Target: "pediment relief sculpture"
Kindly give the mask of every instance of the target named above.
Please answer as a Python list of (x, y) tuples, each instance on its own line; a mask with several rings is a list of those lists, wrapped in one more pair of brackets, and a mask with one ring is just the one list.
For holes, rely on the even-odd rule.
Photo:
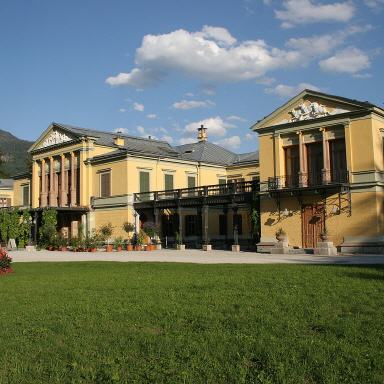
[(55, 130), (51, 132), (49, 136), (45, 138), (41, 145), (40, 144), (39, 148), (43, 148), (58, 144), (64, 143), (72, 140), (71, 138), (64, 133), (59, 132), (60, 131), (55, 131)]

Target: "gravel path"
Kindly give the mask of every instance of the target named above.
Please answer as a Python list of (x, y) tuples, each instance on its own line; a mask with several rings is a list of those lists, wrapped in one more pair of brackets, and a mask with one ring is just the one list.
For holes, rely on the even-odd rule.
[(206, 252), (199, 250), (188, 250), (184, 251), (166, 250), (147, 252), (125, 252), (127, 251), (109, 253), (105, 252), (83, 253), (48, 251), (43, 250), (34, 252), (16, 251), (8, 252), (12, 257), (14, 262), (52, 262), (101, 261), (128, 262), (169, 262), (186, 263), (209, 264), (276, 264), (284, 263), (291, 264), (305, 263), (306, 264), (384, 264), (384, 255), (341, 255), (332, 257), (322, 256), (294, 254), (288, 255), (275, 255), (246, 252), (242, 252), (236, 253), (228, 251), (221, 251), (217, 250)]

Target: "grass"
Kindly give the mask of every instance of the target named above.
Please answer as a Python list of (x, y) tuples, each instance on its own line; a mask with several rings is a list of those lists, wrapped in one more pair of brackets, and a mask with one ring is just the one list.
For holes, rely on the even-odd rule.
[(384, 378), (384, 268), (379, 266), (355, 267), (347, 266), (281, 265), (207, 265), (130, 263), (79, 263), (14, 263), (15, 274), (0, 277), (0, 383), (268, 383), (384, 383)]

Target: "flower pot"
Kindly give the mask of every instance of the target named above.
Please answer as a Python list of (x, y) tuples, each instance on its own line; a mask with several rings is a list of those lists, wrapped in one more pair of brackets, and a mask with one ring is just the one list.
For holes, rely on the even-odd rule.
[(278, 235), (277, 234), (276, 239), (279, 241), (286, 241), (287, 237), (286, 235), (282, 234)]
[(148, 244), (146, 248), (146, 251), (152, 251), (153, 249), (153, 245), (152, 244)]
[(136, 250), (134, 251), (141, 251), (141, 247), (142, 249), (141, 245), (135, 245), (134, 249)]
[(62, 246), (61, 249), (62, 252), (67, 252), (67, 246)]
[(88, 252), (96, 252), (96, 248), (90, 248), (89, 247)]
[(177, 244), (176, 247), (177, 250), (184, 251), (185, 249), (185, 244)]
[(329, 240), (329, 235), (325, 233), (321, 233), (320, 236), (321, 240), (324, 242)]
[(133, 249), (133, 248), (132, 244), (127, 244), (126, 250), (128, 251), (132, 251)]
[(106, 245), (106, 252), (113, 252), (113, 245)]

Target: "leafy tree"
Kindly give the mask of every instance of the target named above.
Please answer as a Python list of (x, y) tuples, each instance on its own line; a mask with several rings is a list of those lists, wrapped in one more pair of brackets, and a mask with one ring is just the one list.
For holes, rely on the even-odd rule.
[(10, 217), (9, 213), (7, 209), (0, 209), (0, 232), (2, 241), (6, 243), (7, 242), (9, 238), (8, 236), (8, 232)]
[(28, 244), (30, 238), (32, 223), (32, 218), (28, 210), (24, 210), (22, 214), (20, 222), (20, 226), (18, 240), (18, 244), (20, 248), (26, 247), (24, 246)]

